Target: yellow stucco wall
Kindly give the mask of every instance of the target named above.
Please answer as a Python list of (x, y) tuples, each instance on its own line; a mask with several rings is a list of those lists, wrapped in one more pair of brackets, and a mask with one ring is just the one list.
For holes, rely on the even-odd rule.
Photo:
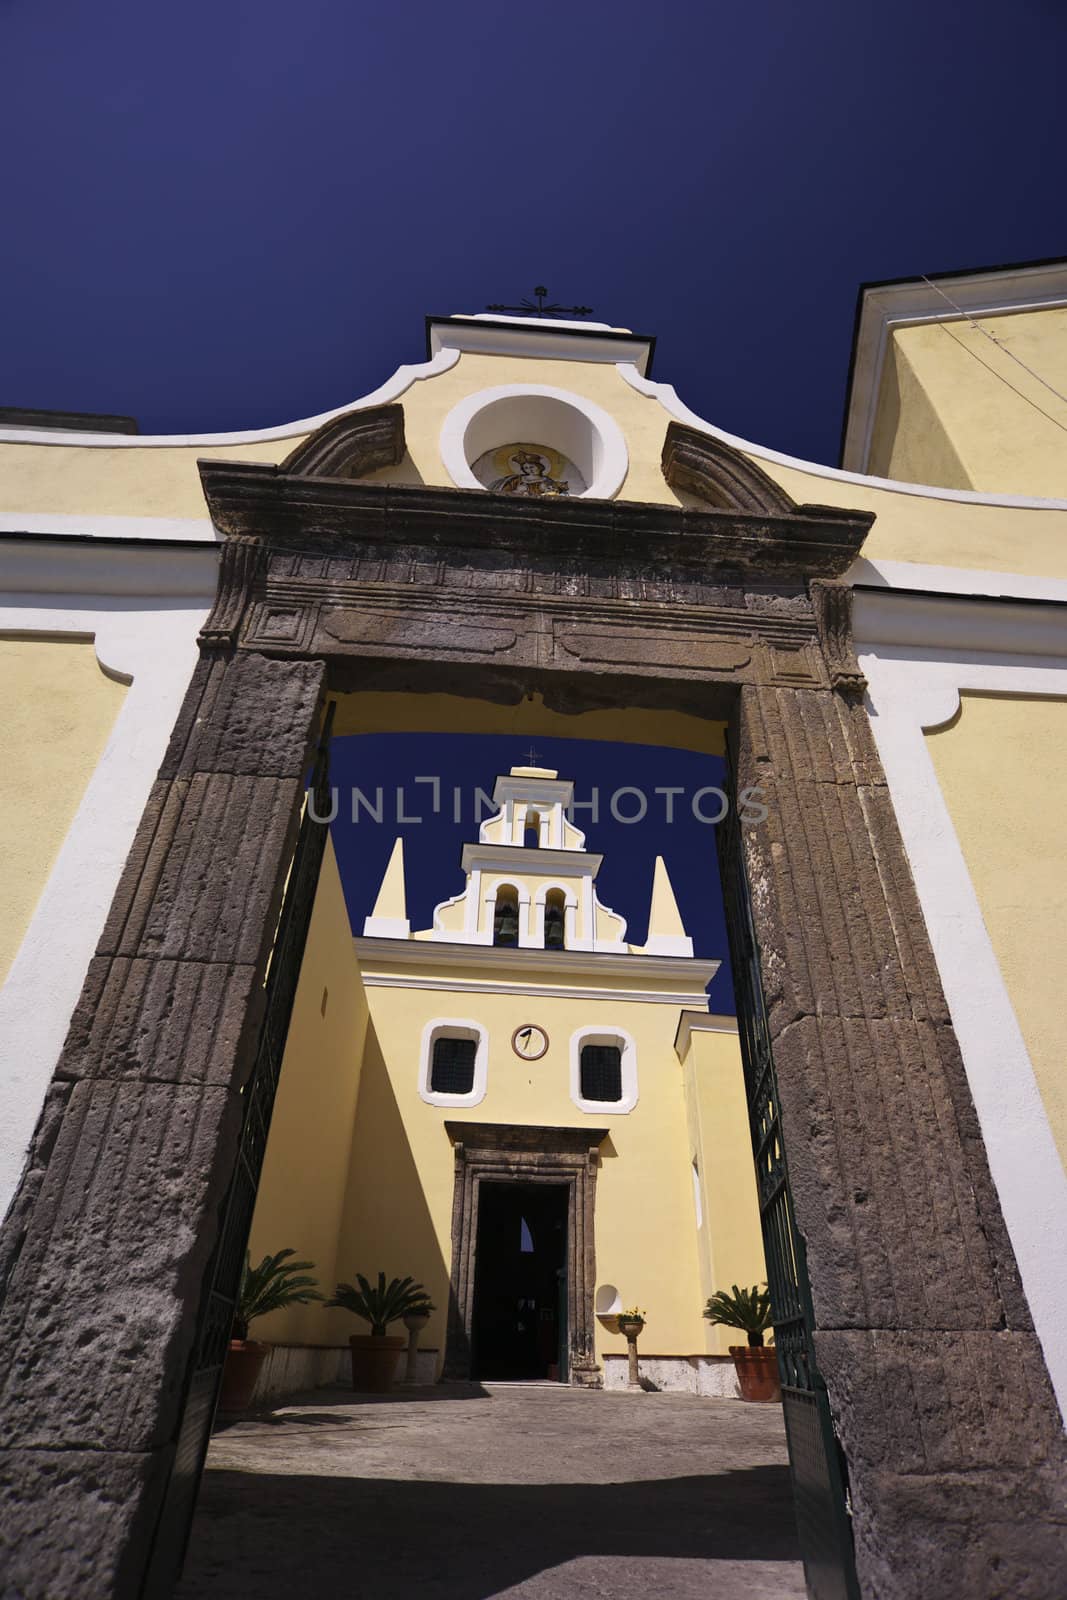
[[(763, 1249), (739, 1040), (736, 1032), (694, 1030), (682, 1058), (691, 1164), (695, 1163), (701, 1192), (702, 1223), (698, 1230), (701, 1307), (715, 1291), (764, 1283), (767, 1276)], [(743, 1334), (704, 1322), (706, 1350), (724, 1354), (731, 1344), (744, 1343)]]
[[(903, 330), (908, 337), (885, 380), (901, 394), (887, 394), (887, 430), (894, 404), (902, 421), (899, 446), (879, 441), (891, 475), (1005, 493), (1066, 498), (1061, 431), (987, 373), (939, 327)], [(1067, 577), (1067, 511), (978, 505), (849, 483), (754, 456), (755, 461), (799, 502), (874, 510), (877, 520), (863, 552), (870, 558)], [(12, 512), (188, 517), (206, 516), (196, 465), (197, 457), (279, 462), (301, 441), (298, 433), (286, 439), (234, 445), (130, 446), (0, 443), (2, 508)], [(464, 353), (450, 370), (412, 384), (401, 397), (409, 451), (400, 466), (373, 474), (373, 481), (450, 485), (439, 451), (440, 424), (457, 402), (480, 389), (512, 381), (566, 388), (602, 406), (615, 418), (626, 440), (631, 464), (620, 497), (668, 505), (680, 503), (661, 475), (660, 454), (671, 415), (658, 397), (638, 394), (611, 364)], [(1058, 364), (1021, 315), (999, 320), (1012, 325), (1006, 334), (1052, 383), (1065, 387)], [(920, 366), (919, 341), (937, 336), (948, 348), (932, 367)], [(1000, 391), (1030, 419), (1018, 426), (1000, 410)], [(999, 444), (987, 438), (994, 412), (1005, 439)], [(970, 334), (1008, 367), (1014, 366), (980, 335)], [(1005, 451), (1014, 453), (1008, 482)], [(1059, 349), (1059, 323), (1051, 326)], [(987, 391), (999, 396), (992, 410)]]
[(1067, 1168), (1067, 1008), (1063, 1003), (1063, 908), (1067, 898), (1067, 700), (964, 692), (956, 719), (925, 737), (979, 902), (981, 910), (1030, 1058), (1061, 1158)]
[(126, 693), (126, 685), (103, 672), (91, 642), (36, 638), (0, 638), (0, 983), (5, 978), (31, 920), (36, 904), (103, 750)]
[[(295, 1248), (298, 1258), (313, 1260), (322, 1291), (328, 1294), (336, 1281), (336, 1249), (350, 1159), (368, 1008), (351, 940), (349, 921), (332, 845), (328, 844), (322, 867), (284, 1058), (250, 1239), (253, 1264), (285, 1247)], [(278, 1342), (327, 1343), (334, 1337), (328, 1324), (336, 1315), (314, 1305), (292, 1307), (267, 1315), (253, 1324), (252, 1337)]]
[(1067, 452), (1064, 448), (1067, 402), (1058, 396), (1067, 393), (1067, 307), (982, 317), (977, 326), (968, 321), (924, 324), (893, 330), (872, 444), (870, 472), (898, 479), (1030, 496), (1067, 497)]
[[(626, 1305), (638, 1304), (648, 1311), (645, 1348), (659, 1354), (692, 1354), (706, 1349), (683, 1075), (672, 1044), (680, 1010), (672, 1005), (370, 987), (371, 1022), (358, 1109), (339, 1259), (341, 1275), (413, 1275), (426, 1285), (438, 1309), (421, 1342), (444, 1349), (451, 1250), (454, 1156), (445, 1121), (609, 1128), (597, 1182), (595, 1231), (597, 1283), (615, 1283)], [(421, 1033), (426, 1022), (439, 1017), (477, 1021), (489, 1032), (488, 1090), (480, 1105), (443, 1109), (423, 1102), (417, 1087)], [(570, 1098), (570, 1037), (581, 1026), (619, 1027), (631, 1033), (637, 1048), (639, 1103), (628, 1113), (579, 1111)], [(547, 1054), (534, 1064), (520, 1061), (509, 1044), (515, 1027), (532, 1020), (545, 1028), (551, 1040)], [(625, 1342), (597, 1325), (597, 1351), (625, 1352)], [(348, 1331), (366, 1331), (349, 1319)]]

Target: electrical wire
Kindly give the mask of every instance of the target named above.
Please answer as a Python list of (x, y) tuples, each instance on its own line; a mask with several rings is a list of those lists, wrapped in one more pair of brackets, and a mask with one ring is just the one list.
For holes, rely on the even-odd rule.
[[(1066, 405), (1067, 397), (1035, 372), (1008, 348), (1006, 343), (980, 324), (973, 316), (966, 312), (942, 289), (925, 275), (921, 275), (923, 281), (949, 305), (961, 319), (967, 321), (973, 328), (991, 341), (1001, 352), (1018, 365), (1032, 378)], [(981, 358), (975, 350), (955, 334), (944, 321), (939, 326), (986, 369), (1062, 431), (1067, 432), (1067, 425), (1049, 413), (1027, 394), (1009, 381), (1002, 373)]]

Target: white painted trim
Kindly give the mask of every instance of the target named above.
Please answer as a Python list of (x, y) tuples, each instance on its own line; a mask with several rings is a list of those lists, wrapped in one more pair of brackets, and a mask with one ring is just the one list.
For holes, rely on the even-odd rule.
[[(472, 1019), (446, 1018), (433, 1018), (425, 1024), (421, 1033), (418, 1076), (418, 1090), (420, 1097), (425, 1103), (442, 1108), (470, 1107), (479, 1104), (485, 1097), (487, 1090), (488, 1052), (488, 1032), (482, 1024)], [(434, 1042), (441, 1037), (474, 1039), (477, 1043), (472, 1090), (468, 1094), (460, 1095), (446, 1094), (431, 1089), (432, 1059)]]
[[(638, 1102), (637, 1052), (633, 1038), (625, 1029), (612, 1025), (606, 1026), (592, 1024), (576, 1030), (570, 1038), (570, 1086), (572, 1102), (583, 1112), (599, 1115), (628, 1115)], [(580, 1060), (582, 1048), (586, 1045), (618, 1046), (621, 1053), (621, 1080), (622, 1096), (618, 1102), (593, 1101), (584, 1099), (581, 1094)]]
[(141, 545), (93, 545), (85, 541), (63, 543), (5, 538), (0, 533), (0, 605), (32, 604), (38, 607), (78, 605), (105, 611), (153, 602), (163, 608), (179, 601), (184, 606), (212, 606), (216, 589), (220, 547), (201, 544), (180, 548)]
[(919, 651), (935, 662), (944, 659), (987, 664), (995, 668), (1033, 666), (1043, 658), (1067, 658), (1067, 605), (1014, 604), (1009, 599), (972, 598), (949, 600), (937, 595), (904, 595), (890, 591), (859, 590), (853, 601), (854, 636), (858, 649), (892, 657)]
[[(868, 463), (886, 354), (895, 329), (927, 323), (953, 323), (962, 319), (936, 289), (921, 279), (900, 283), (873, 286), (865, 291), (855, 342), (853, 371), (842, 461), (846, 469), (864, 473)], [(1046, 309), (1067, 305), (1067, 261), (1035, 266), (946, 277), (934, 280), (960, 308), (966, 319)]]
[(812, 476), (871, 489), (932, 499), (1009, 508), (1067, 511), (1067, 500), (1008, 495), (996, 495), (895, 481), (831, 467), (791, 456), (754, 443), (712, 425), (692, 411), (682, 402), (671, 385), (643, 379), (634, 367), (620, 363), (618, 370), (623, 379), (640, 394), (657, 399), (670, 415), (696, 429), (733, 446), (752, 458), (791, 468)]
[(361, 974), (366, 988), (390, 988), (480, 994), (606, 1002), (613, 1004), (664, 1004), (676, 1007), (693, 1007), (708, 997), (703, 991), (680, 991), (669, 992), (653, 990), (560, 986), (532, 983), (497, 982), (489, 980), (444, 979), (429, 973), (418, 976), (367, 971)]
[(442, 349), (428, 362), (401, 365), (379, 388), (360, 398), (314, 416), (266, 428), (217, 433), (157, 435), (133, 435), (93, 432), (79, 432), (60, 429), (0, 428), (0, 443), (35, 444), (84, 448), (133, 449), (204, 447), (251, 444), (295, 437), (310, 433), (337, 417), (352, 412), (393, 402), (415, 383), (441, 374), (454, 366), (461, 356), (457, 349)]
[[(443, 350), (514, 357), (572, 361), (585, 363), (616, 364), (622, 359), (632, 362), (643, 371), (647, 368), (651, 339), (633, 336), (628, 340), (597, 338), (604, 333), (631, 335), (631, 330), (612, 327), (606, 324), (546, 318), (528, 318), (490, 313), (454, 314), (457, 321), (450, 323), (430, 322), (430, 348), (433, 353)], [(492, 327), (491, 322), (508, 325)]]
[[(623, 433), (610, 413), (585, 397), (566, 390), (544, 385), (512, 383), (484, 389), (465, 397), (445, 416), (438, 443), (442, 460), (455, 486), (487, 492), (471, 467), (486, 450), (518, 441), (543, 444), (563, 451), (580, 471), (587, 485), (581, 497), (611, 499), (623, 485), (630, 463)], [(523, 416), (529, 409), (529, 423)]]
[(921, 657), (913, 645), (864, 647), (861, 641), (858, 659), (868, 679), (872, 726), (960, 1046), (991, 1169), (1035, 1324), (1062, 1413), (1067, 1414), (1067, 1180), (1049, 1124), (1033, 1069), (923, 732), (955, 713), (961, 690), (1033, 695), (1067, 696), (1067, 664), (1061, 659), (947, 650)]
[(155, 540), (178, 541), (200, 544), (221, 544), (222, 538), (209, 518), (173, 518), (132, 515), (95, 516), (86, 514), (10, 512), (0, 511), (0, 533), (34, 533), (103, 540)]
[(846, 581), (854, 585), (923, 590), (938, 593), (1002, 599), (1034, 599), (1067, 602), (1067, 579), (925, 564), (859, 557), (846, 574)]
[(680, 1017), (674, 1045), (680, 1061), (684, 1061), (690, 1047), (693, 1034), (699, 1032), (726, 1033), (738, 1036), (738, 1026), (736, 1017), (710, 1013), (704, 1009), (696, 1011), (683, 1011)]
[(486, 946), (473, 948), (463, 941), (383, 940), (355, 936), (354, 943), (361, 970), (365, 965), (395, 967), (425, 966), (435, 972), (444, 967), (502, 967), (511, 971), (623, 976), (634, 978), (704, 984), (710, 982), (720, 966), (719, 961), (646, 955), (638, 952), (546, 951), (542, 949)]
[(196, 637), (209, 607), (134, 606), (131, 602), (69, 599), (68, 603), (22, 604), (0, 604), (0, 632), (93, 639), (102, 668), (131, 683), (98, 763), (89, 781), (0, 994), (0, 1039), (6, 1067), (0, 1085), (0, 1211), (5, 1210), (17, 1183), (41, 1106), (124, 864), (197, 659)]
[(502, 873), (525, 873), (542, 869), (573, 877), (595, 877), (603, 861), (603, 855), (570, 848), (539, 847), (535, 850), (521, 845), (466, 843), (463, 848), (461, 859), (462, 870), (469, 873), (476, 865), (483, 871), (494, 871)]

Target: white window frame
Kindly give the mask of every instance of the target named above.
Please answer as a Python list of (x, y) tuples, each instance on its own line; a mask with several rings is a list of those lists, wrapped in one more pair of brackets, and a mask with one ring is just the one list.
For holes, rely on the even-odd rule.
[[(418, 1091), (421, 1099), (426, 1103), (437, 1107), (450, 1108), (473, 1106), (479, 1104), (485, 1097), (487, 1089), (488, 1051), (488, 1033), (486, 1028), (475, 1020), (463, 1018), (434, 1018), (427, 1022), (422, 1031), (419, 1062)], [(431, 1088), (434, 1043), (440, 1037), (472, 1039), (477, 1042), (472, 1089), (466, 1094), (448, 1094), (435, 1091)]]
[[(638, 1102), (637, 1052), (634, 1040), (626, 1030), (616, 1026), (589, 1025), (578, 1030), (571, 1035), (570, 1050), (571, 1099), (580, 1111), (600, 1116), (626, 1114), (632, 1111)], [(581, 1050), (586, 1045), (618, 1046), (621, 1053), (621, 1078), (622, 1098), (618, 1101), (593, 1101), (584, 1099), (581, 1094)]]

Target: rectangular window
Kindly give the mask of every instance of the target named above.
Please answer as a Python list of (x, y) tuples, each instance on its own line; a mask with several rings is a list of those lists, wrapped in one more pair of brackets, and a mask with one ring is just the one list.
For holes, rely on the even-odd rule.
[(622, 1097), (622, 1064), (620, 1047), (612, 1045), (590, 1045), (582, 1046), (580, 1060), (580, 1092), (582, 1100), (608, 1103), (621, 1101)]
[(430, 1088), (433, 1093), (455, 1095), (467, 1095), (473, 1091), (477, 1042), (473, 1039), (442, 1036), (434, 1040)]

